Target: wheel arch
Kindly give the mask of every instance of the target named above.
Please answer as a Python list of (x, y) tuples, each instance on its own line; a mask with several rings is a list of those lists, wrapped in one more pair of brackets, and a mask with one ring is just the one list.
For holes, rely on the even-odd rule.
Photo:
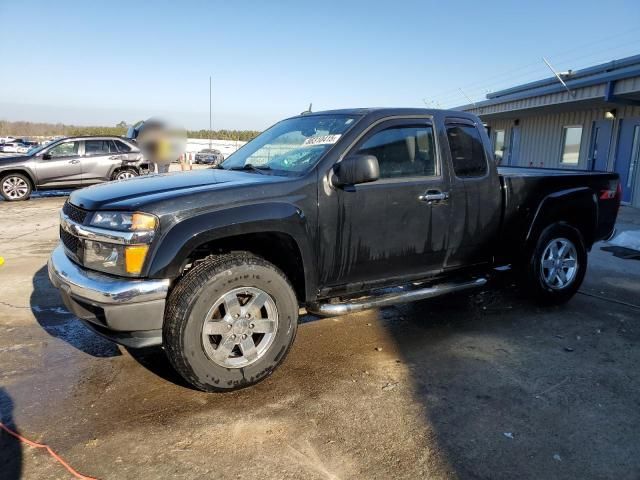
[(27, 177), (30, 182), (32, 191), (36, 189), (36, 183), (34, 175), (30, 171), (26, 169), (16, 168), (9, 168), (0, 172), (0, 178), (4, 178), (6, 176), (10, 174), (21, 174)]
[(538, 238), (547, 227), (555, 223), (565, 224), (576, 229), (580, 234), (588, 251), (592, 247), (596, 235), (598, 219), (598, 201), (592, 190), (586, 187), (558, 191), (546, 196), (540, 203), (529, 227), (525, 240), (529, 247), (535, 246)]
[(181, 275), (185, 268), (193, 262), (212, 254), (239, 251), (246, 251), (262, 257), (282, 270), (294, 287), (298, 300), (302, 303), (314, 299), (317, 293), (317, 282), (310, 237), (306, 220), (300, 209), (292, 205), (280, 203), (268, 203), (230, 209), (196, 216), (178, 222), (162, 236), (151, 254), (151, 261), (148, 270), (148, 276), (154, 278), (176, 278)]

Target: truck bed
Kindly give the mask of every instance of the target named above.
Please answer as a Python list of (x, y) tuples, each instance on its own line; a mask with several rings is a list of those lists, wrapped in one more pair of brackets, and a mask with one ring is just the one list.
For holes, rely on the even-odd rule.
[[(539, 207), (545, 200), (559, 192), (575, 190), (576, 194), (587, 198), (590, 204), (596, 203), (595, 241), (604, 239), (613, 231), (618, 203), (600, 199), (603, 192), (611, 188), (611, 182), (617, 180), (617, 174), (608, 172), (588, 171), (567, 169), (538, 168), (499, 166), (498, 171), (503, 192), (503, 219), (499, 251), (511, 259), (525, 240), (524, 235), (528, 234), (530, 225), (532, 225)], [(571, 218), (558, 218), (571, 223), (582, 221), (574, 212)], [(562, 211), (557, 214), (562, 216)], [(561, 205), (557, 208), (561, 210)]]
[(591, 171), (572, 169), (528, 167), (504, 166), (498, 166), (497, 170), (500, 176), (507, 177), (539, 177), (560, 176), (564, 177), (571, 176), (578, 176), (582, 178), (588, 176), (613, 175), (609, 172), (595, 171)]

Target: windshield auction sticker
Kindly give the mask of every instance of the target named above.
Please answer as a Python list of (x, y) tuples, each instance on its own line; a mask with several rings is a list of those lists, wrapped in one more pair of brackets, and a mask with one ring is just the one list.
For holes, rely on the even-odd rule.
[(334, 135), (327, 135), (310, 137), (306, 139), (303, 143), (303, 145), (315, 145), (330, 144), (334, 144), (338, 141), (341, 136), (339, 133)]

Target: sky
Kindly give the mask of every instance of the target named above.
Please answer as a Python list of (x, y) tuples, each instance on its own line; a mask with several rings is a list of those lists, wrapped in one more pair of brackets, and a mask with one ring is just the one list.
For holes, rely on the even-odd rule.
[(129, 123), (152, 116), (163, 116), (194, 130), (209, 128), (209, 75), (212, 79), (213, 129), (264, 129), (281, 118), (302, 112), (313, 102), (313, 111), (335, 108), (386, 106), (449, 108), (482, 99), (487, 92), (550, 76), (551, 72), (541, 59), (545, 56), (557, 71), (576, 69), (640, 53), (640, 4), (639, 0), (579, 1), (404, 1), (201, 1), (57, 1), (0, 0), (0, 119), (57, 122), (80, 125), (114, 125), (123, 120)]

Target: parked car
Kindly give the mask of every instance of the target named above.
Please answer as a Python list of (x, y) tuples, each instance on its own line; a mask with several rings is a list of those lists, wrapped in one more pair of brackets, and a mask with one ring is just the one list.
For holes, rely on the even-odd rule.
[(195, 158), (195, 164), (207, 164), (215, 166), (223, 162), (224, 158), (223, 154), (219, 150), (213, 149), (203, 149), (196, 153)]
[(101, 335), (129, 347), (162, 345), (172, 365), (188, 383), (206, 392), (241, 388), (264, 379), (284, 360), (296, 335), (299, 306), (319, 315), (336, 315), (472, 289), (484, 285), (496, 267), (514, 266), (519, 272), (528, 292), (542, 304), (566, 303), (581, 286), (587, 267), (587, 254), (594, 243), (613, 234), (622, 189), (615, 173), (496, 166), (489, 139), (479, 118), (460, 111), (409, 109), (352, 109), (306, 114), (280, 121), (233, 154), (218, 168), (196, 171), (186, 175), (152, 176), (114, 184), (99, 185), (73, 192), (61, 212), (61, 244), (53, 251), (48, 264), (49, 275), (70, 311)]
[(19, 149), (22, 145), (20, 142), (7, 142), (0, 145), (0, 151), (4, 153), (18, 153)]
[(49, 144), (33, 148), (24, 155), (0, 158), (0, 193), (5, 200), (11, 201), (26, 200), (34, 189), (68, 188), (85, 186), (112, 180), (119, 180), (134, 177), (148, 172), (149, 167), (135, 144), (119, 137), (93, 136), (91, 137), (71, 137), (58, 140)]

